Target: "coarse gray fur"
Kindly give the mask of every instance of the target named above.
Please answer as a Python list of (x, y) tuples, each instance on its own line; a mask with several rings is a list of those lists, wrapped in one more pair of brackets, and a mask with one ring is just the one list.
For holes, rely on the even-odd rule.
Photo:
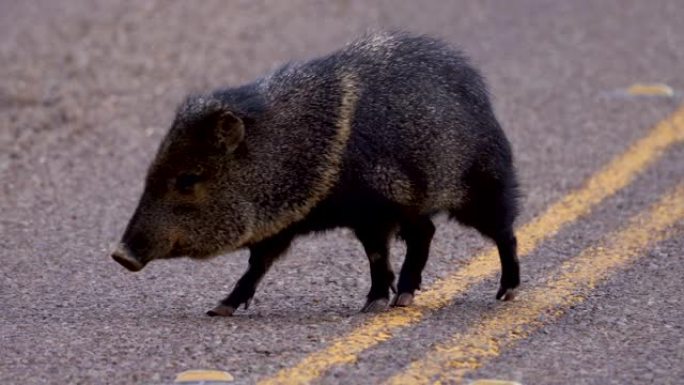
[(381, 310), (387, 303), (395, 277), (388, 264), (388, 242), (395, 232), (407, 242), (408, 252), (399, 280), (395, 305), (408, 305), (419, 286), (434, 229), (430, 217), (442, 211), (497, 242), (502, 261), (502, 279), (497, 298), (509, 299), (520, 281), (512, 225), (517, 213), (517, 187), (510, 146), (493, 113), (483, 79), (464, 56), (437, 39), (403, 33), (377, 33), (366, 36), (329, 55), (302, 63), (291, 63), (250, 84), (190, 97), (179, 109), (176, 118), (148, 172), (146, 190), (113, 258), (132, 270), (140, 270), (149, 260), (182, 256), (205, 258), (245, 247), (251, 250), (250, 267), (231, 293), (210, 315), (230, 315), (240, 304), (248, 304), (265, 272), (297, 235), (340, 227), (352, 228), (364, 247), (371, 263), (372, 287), (365, 310)]

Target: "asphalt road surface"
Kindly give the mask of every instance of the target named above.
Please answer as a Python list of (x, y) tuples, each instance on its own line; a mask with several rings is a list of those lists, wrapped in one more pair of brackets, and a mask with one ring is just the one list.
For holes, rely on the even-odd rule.
[[(2, 1), (0, 10), (0, 384), (159, 384), (172, 382), (177, 373), (191, 369), (216, 369), (231, 372), (237, 384), (386, 384), (463, 383), (493, 377), (528, 384), (684, 384), (684, 256), (684, 4), (680, 1), (341, 1), (40, 1)], [(204, 313), (227, 293), (248, 264), (243, 251), (202, 263), (180, 260), (153, 263), (140, 273), (130, 274), (108, 257), (112, 245), (118, 240), (141, 192), (144, 172), (179, 103), (187, 93), (246, 82), (288, 60), (305, 58), (331, 51), (368, 29), (403, 29), (440, 36), (465, 50), (488, 78), (498, 116), (512, 141), (524, 194), (524, 210), (517, 224), (524, 283), (516, 301), (498, 304), (494, 299), (498, 261), (489, 244), (473, 231), (440, 219), (423, 287), (414, 307), (376, 315), (358, 314), (370, 283), (366, 259), (359, 244), (344, 230), (300, 239), (264, 280), (250, 309), (230, 318), (209, 318)], [(665, 82), (675, 92), (655, 97), (626, 92), (632, 84)], [(401, 262), (402, 244), (393, 246), (394, 266)]]

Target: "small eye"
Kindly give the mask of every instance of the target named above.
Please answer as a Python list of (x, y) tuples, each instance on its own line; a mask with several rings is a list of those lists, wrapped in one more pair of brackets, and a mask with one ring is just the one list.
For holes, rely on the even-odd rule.
[(191, 193), (196, 184), (200, 182), (201, 178), (199, 174), (182, 174), (177, 177), (175, 183), (176, 189), (182, 193)]

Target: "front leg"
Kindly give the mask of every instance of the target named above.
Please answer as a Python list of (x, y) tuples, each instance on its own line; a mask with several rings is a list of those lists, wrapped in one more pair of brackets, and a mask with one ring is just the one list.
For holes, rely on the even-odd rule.
[(241, 304), (247, 309), (259, 283), (263, 277), (270, 268), (275, 260), (286, 251), (291, 243), (293, 236), (289, 234), (278, 234), (278, 235), (258, 243), (250, 248), (249, 266), (247, 270), (239, 280), (230, 294), (213, 309), (206, 313), (210, 316), (231, 316)]

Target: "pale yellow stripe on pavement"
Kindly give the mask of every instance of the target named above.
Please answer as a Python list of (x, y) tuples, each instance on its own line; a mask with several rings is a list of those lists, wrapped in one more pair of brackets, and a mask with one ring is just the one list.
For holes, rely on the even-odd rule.
[[(427, 314), (450, 303), (456, 295), (462, 293), (469, 287), (496, 273), (500, 268), (496, 249), (491, 248), (474, 257), (464, 267), (448, 277), (438, 281), (428, 289), (417, 295), (413, 307), (396, 309), (390, 312), (379, 314), (345, 335), (334, 340), (328, 347), (307, 356), (295, 366), (281, 370), (272, 377), (260, 381), (258, 385), (293, 384), (307, 384), (321, 376), (334, 365), (354, 363), (359, 353), (389, 339), (399, 330), (417, 323)], [(676, 112), (661, 122), (645, 137), (637, 141), (624, 153), (615, 158), (590, 178), (581, 188), (570, 193), (552, 205), (541, 215), (518, 230), (519, 254), (523, 256), (533, 251), (540, 242), (555, 235), (563, 226), (590, 212), (593, 207), (631, 182), (638, 173), (658, 159), (664, 150), (674, 143), (684, 141), (684, 106), (680, 106)]]
[[(549, 278), (547, 284), (523, 295), (519, 300), (507, 304), (471, 328), (450, 338), (449, 342), (439, 345), (423, 358), (410, 364), (405, 370), (386, 381), (386, 385), (452, 383), (459, 383), (465, 374), (478, 368), (488, 359), (498, 356), (503, 349), (524, 338), (561, 315), (571, 306), (583, 301), (584, 297), (577, 292), (592, 289), (612, 272), (639, 258), (646, 247), (667, 237), (667, 228), (684, 218), (684, 185), (681, 185), (648, 210), (629, 220), (629, 226), (616, 233), (606, 237), (607, 246), (586, 249), (576, 257), (564, 263), (555, 275)], [(539, 319), (542, 314), (546, 316), (543, 321)]]

